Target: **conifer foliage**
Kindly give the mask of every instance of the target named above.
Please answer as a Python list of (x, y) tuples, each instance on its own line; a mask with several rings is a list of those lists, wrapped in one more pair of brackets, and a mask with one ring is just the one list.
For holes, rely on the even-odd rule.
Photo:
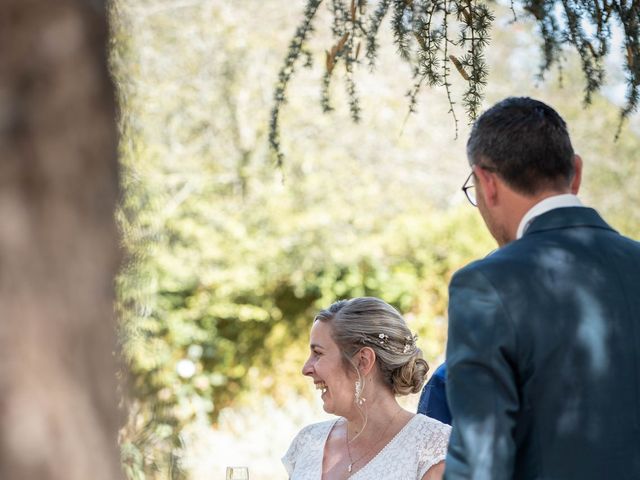
[[(379, 44), (379, 29), (386, 17), (390, 17), (394, 41), (398, 55), (412, 66), (413, 82), (408, 91), (410, 112), (415, 112), (418, 94), (424, 86), (441, 88), (447, 97), (457, 130), (458, 121), (454, 107), (457, 102), (451, 88), (452, 75), (458, 75), (465, 85), (461, 100), (468, 118), (474, 119), (480, 107), (488, 75), (485, 54), (494, 17), (495, 3), (474, 0), (324, 0), (331, 13), (333, 42), (325, 52), (325, 71), (322, 82), (321, 102), (324, 112), (332, 110), (329, 88), (337, 67), (343, 64), (351, 116), (356, 123), (360, 118), (360, 108), (353, 71), (362, 65), (375, 66)], [(623, 66), (627, 87), (626, 102), (620, 113), (620, 124), (637, 108), (640, 95), (640, 47), (639, 42), (640, 0), (511, 0), (511, 9), (515, 21), (530, 17), (536, 22), (541, 40), (542, 59), (540, 77), (555, 66), (561, 69), (567, 49), (576, 49), (585, 79), (584, 102), (590, 104), (593, 94), (601, 88), (605, 78), (604, 59), (610, 51), (613, 25), (620, 27), (623, 33)], [(303, 18), (292, 39), (276, 85), (270, 123), (269, 142), (278, 164), (282, 165), (283, 157), (280, 142), (279, 116), (286, 99), (286, 90), (297, 64), (311, 65), (312, 53), (306, 48), (322, 0), (307, 0)]]

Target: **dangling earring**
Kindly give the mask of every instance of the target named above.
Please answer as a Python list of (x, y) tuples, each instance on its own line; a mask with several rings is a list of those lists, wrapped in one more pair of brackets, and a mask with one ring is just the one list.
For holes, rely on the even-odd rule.
[(363, 391), (363, 387), (362, 383), (360, 379), (357, 379), (355, 383), (355, 403), (358, 405), (362, 406), (366, 400), (366, 398), (362, 396)]

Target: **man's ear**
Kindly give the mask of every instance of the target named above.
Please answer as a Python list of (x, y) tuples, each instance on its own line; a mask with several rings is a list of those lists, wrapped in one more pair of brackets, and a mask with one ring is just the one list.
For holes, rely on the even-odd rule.
[(494, 173), (477, 165), (474, 169), (474, 173), (478, 184), (475, 189), (479, 190), (476, 195), (483, 195), (484, 202), (487, 206), (492, 207), (496, 205), (498, 201), (498, 176)]
[(375, 363), (376, 355), (373, 349), (369, 347), (364, 347), (356, 354), (357, 356), (355, 362), (361, 374), (365, 376), (371, 372)]
[(571, 193), (575, 195), (578, 193), (581, 185), (582, 171), (583, 163), (581, 157), (577, 154), (575, 154), (574, 159), (574, 176), (571, 183), (570, 188)]

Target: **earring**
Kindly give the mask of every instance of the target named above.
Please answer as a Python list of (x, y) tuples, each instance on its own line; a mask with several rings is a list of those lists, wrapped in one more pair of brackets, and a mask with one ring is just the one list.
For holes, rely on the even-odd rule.
[(366, 398), (362, 396), (363, 391), (363, 387), (362, 383), (359, 378), (355, 383), (355, 403), (358, 405), (362, 406), (366, 400)]

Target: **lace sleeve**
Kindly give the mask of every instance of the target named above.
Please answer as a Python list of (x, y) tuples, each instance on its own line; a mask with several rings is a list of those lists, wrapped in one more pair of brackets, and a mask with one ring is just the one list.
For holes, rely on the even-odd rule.
[(309, 425), (303, 428), (295, 437), (286, 453), (281, 460), (290, 478), (294, 478), (298, 480), (317, 478), (316, 473), (322, 470), (322, 462), (324, 446), (327, 437), (338, 418), (326, 421)]
[(290, 479), (294, 470), (296, 461), (298, 457), (305, 434), (305, 429), (302, 429), (296, 436), (291, 443), (287, 451), (281, 460), (286, 470)]
[(287, 451), (281, 460), (290, 478), (292, 478), (297, 462), (305, 463), (309, 455), (314, 448), (318, 436), (321, 436), (329, 423), (327, 422), (308, 425), (301, 430), (295, 437), (291, 443)]
[(451, 427), (428, 417), (424, 417), (429, 420), (424, 425), (424, 441), (419, 453), (419, 478), (422, 478), (429, 469), (440, 462), (445, 460), (451, 431)]

